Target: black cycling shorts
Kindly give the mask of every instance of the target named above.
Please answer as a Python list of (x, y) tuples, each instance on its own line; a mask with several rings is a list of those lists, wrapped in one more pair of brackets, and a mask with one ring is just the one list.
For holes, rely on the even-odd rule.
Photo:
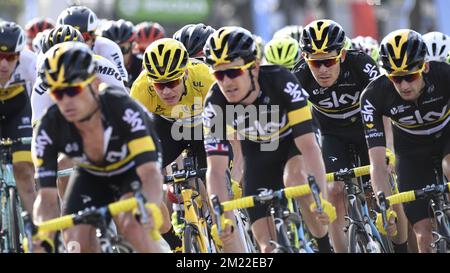
[[(365, 166), (370, 164), (367, 145), (365, 141), (364, 133), (361, 124), (361, 128), (354, 128), (345, 132), (335, 132), (334, 134), (322, 132), (322, 154), (327, 174), (328, 172), (336, 172), (341, 170), (354, 168), (353, 164), (357, 164), (357, 166)], [(350, 146), (353, 146), (354, 151), (359, 158), (359, 162), (354, 162), (353, 157), (350, 152)], [(368, 181), (371, 176), (363, 176), (364, 181)]]
[(161, 145), (163, 150), (163, 168), (167, 167), (168, 165), (176, 160), (184, 150), (190, 146), (191, 151), (197, 163), (197, 168), (206, 168), (206, 154), (204, 148), (203, 137), (199, 140), (175, 140), (172, 134), (172, 127), (173, 123), (157, 115), (151, 115), (154, 122), (154, 128), (161, 141)]
[[(398, 178), (398, 186), (400, 192), (421, 189), (429, 185), (438, 183), (434, 170), (437, 166), (442, 173), (442, 159), (446, 156), (450, 154), (450, 126), (447, 126), (446, 132), (433, 139), (428, 137), (420, 142), (414, 141), (404, 135), (399, 129), (393, 128), (394, 138), (394, 142), (396, 157), (396, 167)], [(431, 213), (431, 209), (427, 200), (418, 200), (404, 204), (405, 213), (408, 219), (413, 225), (424, 219), (433, 217)]]
[[(24, 91), (11, 99), (5, 100), (6, 101), (0, 100), (0, 138), (8, 138), (15, 139), (25, 137), (32, 137), (31, 114), (31, 105), (30, 100), (26, 91)], [(16, 145), (12, 148), (13, 154), (13, 162), (32, 162), (31, 155), (31, 144), (19, 144), (21, 145)]]
[[(264, 189), (278, 190), (284, 188), (283, 177), (285, 165), (290, 158), (301, 154), (299, 150), (298, 150), (292, 137), (288, 136), (287, 138), (280, 141), (278, 149), (274, 151), (261, 151), (260, 149), (261, 145), (247, 140), (242, 142), (242, 151), (244, 159), (245, 169), (244, 175), (243, 192), (244, 196), (252, 195), (256, 195), (260, 193), (260, 189)], [(270, 215), (267, 205), (258, 205), (257, 207), (249, 208), (248, 211), (251, 225), (252, 224), (259, 219), (266, 217)]]
[(64, 197), (63, 208), (63, 215), (73, 214), (90, 207), (96, 207), (96, 208), (107, 205), (120, 199), (120, 197), (127, 193), (133, 192), (131, 185), (133, 183), (137, 183), (141, 184), (140, 180), (134, 168), (133, 169), (119, 175), (108, 177), (95, 176), (78, 167), (70, 177), (69, 183)]

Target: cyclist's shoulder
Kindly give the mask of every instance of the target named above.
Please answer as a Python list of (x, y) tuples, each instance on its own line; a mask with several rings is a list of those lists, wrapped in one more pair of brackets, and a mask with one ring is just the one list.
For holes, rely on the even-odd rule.
[(98, 36), (97, 35), (93, 48), (93, 52), (96, 54), (101, 55), (104, 57), (115, 54), (121, 53), (120, 48), (117, 44), (110, 40), (104, 37)]
[(25, 80), (28, 80), (34, 82), (36, 78), (37, 74), (36, 69), (37, 69), (36, 62), (36, 54), (26, 49), (20, 52), (19, 64), (16, 69), (14, 74), (21, 74), (20, 77)]
[(439, 81), (443, 81), (447, 82), (449, 80), (450, 70), (450, 64), (444, 62), (432, 61), (428, 63), (429, 65), (429, 71), (425, 74), (427, 75), (435, 78)]
[(373, 79), (380, 75), (378, 67), (374, 60), (367, 54), (365, 52), (353, 50), (349, 50), (346, 54), (346, 58), (344, 62), (344, 69), (357, 71), (359, 76), (365, 78)]
[(395, 90), (395, 88), (391, 82), (387, 77), (386, 75), (379, 75), (370, 82), (365, 89), (362, 94), (362, 97), (376, 99), (381, 102), (389, 97), (390, 94), (394, 94)]

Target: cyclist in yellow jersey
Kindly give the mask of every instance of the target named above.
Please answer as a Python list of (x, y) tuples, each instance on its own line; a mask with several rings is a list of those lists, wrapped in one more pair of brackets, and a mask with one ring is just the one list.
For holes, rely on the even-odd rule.
[(199, 167), (205, 167), (205, 156), (202, 141), (202, 136), (201, 117), (204, 99), (214, 80), (207, 65), (193, 59), (189, 59), (188, 54), (183, 44), (174, 39), (165, 38), (154, 42), (149, 46), (144, 54), (143, 63), (144, 69), (133, 85), (131, 91), (131, 96), (145, 106), (149, 112), (154, 113), (155, 128), (159, 135), (164, 149), (163, 163), (164, 167), (174, 161), (190, 143), (198, 161)]

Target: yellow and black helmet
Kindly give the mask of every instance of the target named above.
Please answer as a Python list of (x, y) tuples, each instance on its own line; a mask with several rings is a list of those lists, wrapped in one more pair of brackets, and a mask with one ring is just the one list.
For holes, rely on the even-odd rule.
[(304, 27), (301, 39), (300, 40), (300, 46), (302, 51), (312, 54), (329, 53), (335, 50), (340, 51), (344, 46), (346, 41), (346, 37), (345, 33), (343, 29), (337, 22), (330, 20), (316, 20)]
[(400, 29), (389, 34), (382, 40), (380, 47), (380, 57), (382, 64), (382, 66), (389, 74), (396, 73), (410, 72), (415, 67), (423, 65), (427, 54), (427, 47), (421, 35), (415, 31), (407, 29)]
[(153, 42), (153, 43), (149, 45), (145, 51), (143, 58), (143, 65), (147, 72), (148, 77), (157, 81), (169, 81), (178, 78), (184, 74), (189, 62), (189, 55), (184, 45), (180, 42), (171, 38), (163, 38)]
[(44, 84), (51, 88), (59, 88), (77, 85), (87, 84), (93, 80), (95, 76), (96, 64), (94, 60), (94, 55), (88, 45), (79, 42), (75, 42), (66, 42), (58, 44), (52, 47), (44, 56), (45, 58), (40, 73), (43, 77)]
[(84, 39), (81, 33), (75, 28), (69, 25), (61, 25), (52, 29), (47, 33), (43, 37), (41, 41), (41, 48), (43, 53), (45, 53), (53, 46), (60, 43), (70, 41), (75, 41), (84, 42)]
[(255, 39), (249, 31), (241, 27), (227, 26), (219, 29), (211, 35), (207, 41), (203, 50), (206, 58), (206, 63), (214, 66), (231, 62), (238, 58), (242, 58), (246, 64), (256, 59), (258, 51)]

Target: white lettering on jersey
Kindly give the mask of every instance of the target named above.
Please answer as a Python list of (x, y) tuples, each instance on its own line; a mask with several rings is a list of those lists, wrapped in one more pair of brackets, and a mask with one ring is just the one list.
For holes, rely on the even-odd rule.
[(320, 105), (324, 107), (325, 108), (336, 108), (343, 105), (349, 104), (353, 105), (357, 103), (359, 99), (360, 95), (361, 92), (356, 92), (354, 96), (353, 96), (349, 94), (343, 94), (338, 97), (336, 92), (332, 90), (331, 97), (323, 100), (318, 103)]
[(289, 94), (292, 98), (291, 102), (297, 102), (305, 100), (305, 99), (307, 96), (306, 91), (303, 89), (300, 90), (299, 88), (299, 84), (296, 84), (292, 82), (287, 82), (284, 92)]
[(131, 125), (132, 129), (131, 130), (133, 133), (140, 130), (144, 130), (146, 129), (144, 125), (143, 126), (143, 121), (140, 117), (140, 113), (137, 111), (133, 111), (133, 110), (129, 108), (125, 110), (124, 115), (122, 118), (124, 121)]
[(44, 155), (44, 151), (46, 146), (53, 143), (51, 139), (48, 135), (45, 130), (41, 130), (39, 135), (37, 136), (34, 144), (35, 150), (37, 157), (43, 157)]
[(368, 62), (365, 66), (365, 69), (362, 71), (368, 74), (370, 79), (372, 80), (373, 79), (377, 77), (378, 75), (378, 71), (376, 70), (376, 66), (369, 63)]

